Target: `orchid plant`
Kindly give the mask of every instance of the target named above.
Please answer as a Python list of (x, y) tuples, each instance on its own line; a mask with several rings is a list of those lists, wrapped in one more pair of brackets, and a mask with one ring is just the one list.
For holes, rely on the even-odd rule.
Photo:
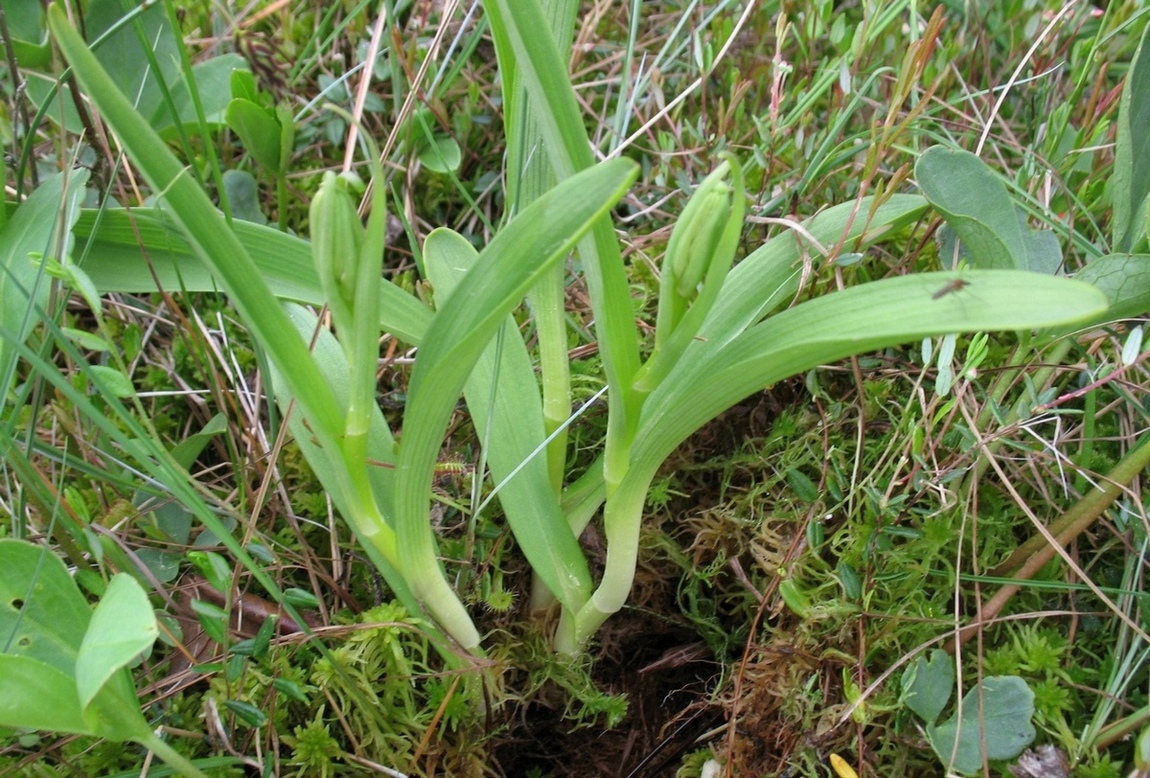
[[(1107, 308), (1105, 296), (1089, 284), (1015, 269), (915, 274), (863, 284), (792, 305), (810, 274), (832, 266), (832, 246), (856, 253), (921, 217), (929, 203), (917, 194), (895, 194), (832, 206), (735, 261), (747, 206), (741, 161), (721, 154), (712, 173), (697, 185), (673, 231), (662, 261), (654, 342), (646, 358), (612, 210), (639, 175), (635, 163), (621, 159), (594, 160), (565, 65), (575, 4), (540, 5), (539, 0), (487, 0), (484, 4), (503, 74), (509, 197), (506, 221), (481, 252), (455, 231), (434, 229), (420, 247), (435, 309), (380, 277), (386, 186), (374, 151), (369, 221), (364, 226), (355, 208), (362, 184), (350, 175), (327, 174), (311, 204), (311, 244), (265, 227), (230, 222), (117, 86), (58, 6), (49, 8), (49, 28), (83, 89), (157, 198), (156, 208), (105, 212), (97, 224), (78, 223), (76, 231), (88, 230), (84, 268), (99, 290), (142, 289), (176, 275), (184, 289), (223, 288), (272, 366), (277, 402), (290, 413), (295, 437), (336, 505), (394, 592), (464, 651), (481, 655), (484, 642), (468, 610), (445, 574), (430, 516), (434, 471), (450, 417), (461, 393), (484, 445), (483, 457), (504, 515), (538, 582), (530, 603), (541, 612), (558, 602), (554, 647), (568, 653), (584, 651), (602, 624), (625, 605), (635, 572), (645, 501), (659, 467), (694, 431), (737, 402), (783, 379), (852, 355), (950, 333), (996, 330), (1031, 332), (1099, 317)], [(574, 415), (562, 291), (568, 273), (580, 272), (591, 299), (610, 415), (604, 447), (590, 468), (571, 472), (565, 436)], [(418, 346), (400, 436), (394, 435), (375, 401), (377, 352), (381, 331)], [(596, 581), (578, 537), (599, 516), (607, 540), (606, 568)], [(513, 314), (527, 303), (534, 323), (532, 347)], [(316, 305), (326, 305), (335, 334), (320, 328)], [(152, 247), (150, 269), (139, 256), (137, 233)]]

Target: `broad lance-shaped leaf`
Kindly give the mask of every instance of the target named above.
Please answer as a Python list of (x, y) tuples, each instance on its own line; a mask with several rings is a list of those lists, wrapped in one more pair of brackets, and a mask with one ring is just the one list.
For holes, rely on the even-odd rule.
[[(353, 505), (341, 489), (341, 480), (336, 476), (335, 469), (345, 466), (337, 454), (332, 455), (314, 442), (302, 416), (297, 413), (287, 418), (290, 428), (309, 465), (330, 496), (341, 516), (345, 517), (363, 548), (388, 585), (411, 614), (421, 616), (424, 610), (411, 593), (407, 583), (397, 570), (395, 562), (384, 557), (380, 550), (363, 536), (363, 531), (377, 528), (360, 527)], [(301, 335), (313, 340), (313, 354), (342, 408), (346, 409), (349, 400), (351, 371), (344, 350), (331, 332), (321, 327), (317, 316), (309, 309), (293, 304), (285, 304), (285, 308), (294, 326)], [(363, 463), (379, 513), (392, 525), (393, 508), (395, 441), (380, 408), (376, 405), (370, 414), (366, 457), (376, 464)], [(293, 401), (280, 371), (273, 365), (269, 370), (277, 399), (282, 408), (289, 408)], [(429, 625), (425, 628), (434, 634), (434, 628)]]
[[(511, 2), (507, 0), (485, 0), (484, 7), (501, 60), (503, 72), (515, 71), (529, 97), (533, 116), (538, 118), (542, 152), (547, 155), (556, 179), (560, 181), (593, 165), (594, 159), (567, 67), (553, 37), (539, 32), (551, 28), (538, 2)], [(609, 486), (617, 483), (627, 468), (629, 443), (636, 425), (641, 394), (632, 391), (632, 383), (640, 366), (639, 343), (628, 279), (620, 255), (619, 242), (609, 219), (604, 218), (592, 228), (590, 235), (580, 242), (579, 252), (591, 301), (600, 356), (610, 390), (608, 397), (609, 410), (608, 433), (604, 463), (605, 479)]]
[[(954, 332), (1042, 329), (1097, 317), (1107, 310), (1106, 297), (1090, 284), (1023, 271), (970, 271), (962, 273), (925, 273), (892, 278), (857, 286), (800, 304), (748, 329), (725, 346), (697, 341), (669, 377), (651, 396), (644, 408), (640, 434), (636, 444), (636, 459), (657, 456), (661, 462), (683, 439), (719, 413), (759, 389), (790, 376), (852, 355)], [(958, 292), (938, 295), (957, 280), (964, 284)]]
[[(803, 269), (804, 256), (817, 261), (817, 249), (808, 243), (803, 232), (788, 230), (770, 239), (731, 269), (715, 303), (698, 334), (707, 341), (720, 345), (729, 341), (774, 310), (792, 301), (798, 288)], [(833, 246), (841, 241), (848, 251), (859, 251), (919, 218), (927, 206), (926, 200), (919, 195), (893, 194), (876, 207), (874, 198), (865, 198), (859, 203), (850, 202), (831, 207), (802, 222), (804, 231), (824, 246)]]
[[(139, 293), (157, 291), (157, 281), (166, 290), (220, 292), (223, 283), (197, 255), (177, 226), (157, 208), (82, 210), (74, 230), (82, 254), (78, 261), (100, 291)], [(232, 225), (235, 236), (251, 257), (260, 275), (278, 299), (313, 305), (324, 305), (324, 296), (314, 267), (309, 242), (273, 228), (236, 220)], [(380, 279), (380, 327), (408, 343), (419, 344), (431, 318), (431, 312), (423, 303), (387, 280)]]
[[(498, 498), (524, 555), (552, 593), (570, 610), (580, 608), (591, 591), (591, 579), (584, 555), (551, 489), (546, 457), (541, 447), (545, 437), (542, 402), (531, 358), (513, 318), (508, 316), (497, 339), (489, 343), (468, 379), (464, 391), (475, 427), (483, 442), (495, 484), (503, 484)], [(436, 295), (450, 295), (464, 274), (479, 257), (473, 246), (459, 234), (443, 228), (431, 232), (424, 244), (424, 258)]]
[[(395, 502), (399, 556), (416, 593), (466, 648), (479, 642), (469, 619), (437, 567), (432, 532), (427, 520), (430, 490), (436, 459), (451, 412), (469, 373), (504, 320), (543, 273), (571, 250), (577, 240), (620, 198), (637, 176), (637, 167), (626, 159), (603, 162), (568, 179), (531, 204), (496, 235), (447, 301), (442, 301), (418, 354), (409, 386), (409, 400), (396, 474), (397, 486)], [(453, 618), (462, 632), (451, 626)]]
[[(626, 475), (614, 492), (609, 492), (604, 516), (608, 542), (607, 563), (600, 586), (575, 620), (572, 643), (585, 641), (605, 618), (621, 607), (634, 574), (643, 501), (657, 469), (687, 436), (738, 401), (777, 381), (846, 357), (931, 336), (964, 331), (1044, 328), (1097, 316), (1106, 309), (1106, 296), (1089, 284), (1022, 271), (973, 271), (964, 274), (936, 273), (897, 277), (862, 285), (805, 302), (752, 327), (729, 341), (697, 341), (644, 404)], [(951, 294), (938, 295), (958, 279), (965, 287)]]
[[(79, 205), (88, 177), (87, 171), (77, 170), (50, 176), (17, 208), (0, 229), (0, 330), (9, 337), (24, 338), (36, 325), (37, 311), (46, 304), (51, 279), (42, 269), (42, 262), (49, 260), (58, 261), (67, 257), (73, 242), (71, 230), (80, 214)], [(11, 378), (14, 361), (14, 347), (5, 338), (0, 340), (0, 378)], [(0, 397), (7, 393), (8, 385), (0, 386)], [(66, 245), (58, 245), (57, 238), (64, 235)]]

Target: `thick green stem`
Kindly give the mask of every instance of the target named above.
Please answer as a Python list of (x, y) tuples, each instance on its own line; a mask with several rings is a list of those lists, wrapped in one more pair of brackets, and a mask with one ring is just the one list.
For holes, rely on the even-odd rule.
[[(1093, 524), (1109, 506), (1126, 492), (1126, 488), (1150, 463), (1150, 434), (1144, 434), (1140, 441), (1120, 460), (1106, 477), (1101, 487), (1093, 489), (1050, 525), (1049, 530), (1061, 545), (1066, 545)], [(1045, 536), (1037, 534), (1016, 549), (1010, 557), (991, 571), (991, 575), (1000, 576), (1009, 574), (1029, 559), (1037, 556), (1042, 562), (1034, 561), (1039, 566), (1054, 557), (1055, 551), (1048, 543)]]
[[(563, 428), (571, 413), (570, 365), (568, 359), (563, 292), (564, 266), (558, 263), (531, 292), (530, 299), (538, 337), (542, 392), (544, 427), (546, 435), (550, 436)], [(566, 431), (561, 431), (548, 442), (546, 454), (551, 485), (556, 494), (560, 493), (566, 466)]]
[(179, 753), (153, 732), (147, 737), (138, 739), (137, 742), (150, 750), (181, 775), (190, 778), (207, 778), (206, 774), (201, 771), (189, 760)]
[(636, 567), (643, 510), (648, 489), (659, 463), (644, 462), (633, 464), (625, 480), (608, 496), (604, 512), (604, 524), (607, 540), (607, 558), (602, 580), (586, 605), (580, 609), (571, 625), (563, 624), (557, 637), (557, 649), (569, 653), (582, 650), (604, 622), (622, 608), (632, 588)]
[(362, 538), (371, 543), (394, 568), (400, 569), (395, 532), (381, 512), (378, 505), (367, 474), (367, 434), (361, 434), (345, 440), (343, 446), (343, 461), (334, 466), (340, 480), (346, 484), (347, 493), (344, 501), (350, 514), (346, 518), (355, 525)]

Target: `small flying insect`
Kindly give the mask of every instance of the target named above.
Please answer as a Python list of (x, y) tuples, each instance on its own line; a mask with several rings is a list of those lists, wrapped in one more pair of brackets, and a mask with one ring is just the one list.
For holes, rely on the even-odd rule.
[(933, 300), (939, 299), (951, 293), (959, 291), (969, 286), (971, 282), (957, 278), (950, 281), (944, 286), (933, 294), (931, 298)]

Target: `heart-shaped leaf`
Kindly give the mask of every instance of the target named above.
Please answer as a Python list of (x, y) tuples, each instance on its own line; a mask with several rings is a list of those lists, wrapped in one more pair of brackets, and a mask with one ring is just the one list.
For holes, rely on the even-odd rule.
[(929, 725), (937, 721), (949, 701), (955, 682), (955, 673), (952, 657), (940, 649), (931, 652), (930, 659), (920, 656), (907, 668), (902, 677), (902, 701), (915, 713)]
[(932, 746), (942, 761), (951, 769), (964, 774), (972, 774), (981, 771), (984, 760), (1007, 760), (1018, 756), (1034, 739), (1036, 733), (1031, 721), (1034, 710), (1034, 694), (1018, 676), (996, 676), (986, 678), (964, 696), (960, 712), (938, 727), (927, 726), (927, 734)]

